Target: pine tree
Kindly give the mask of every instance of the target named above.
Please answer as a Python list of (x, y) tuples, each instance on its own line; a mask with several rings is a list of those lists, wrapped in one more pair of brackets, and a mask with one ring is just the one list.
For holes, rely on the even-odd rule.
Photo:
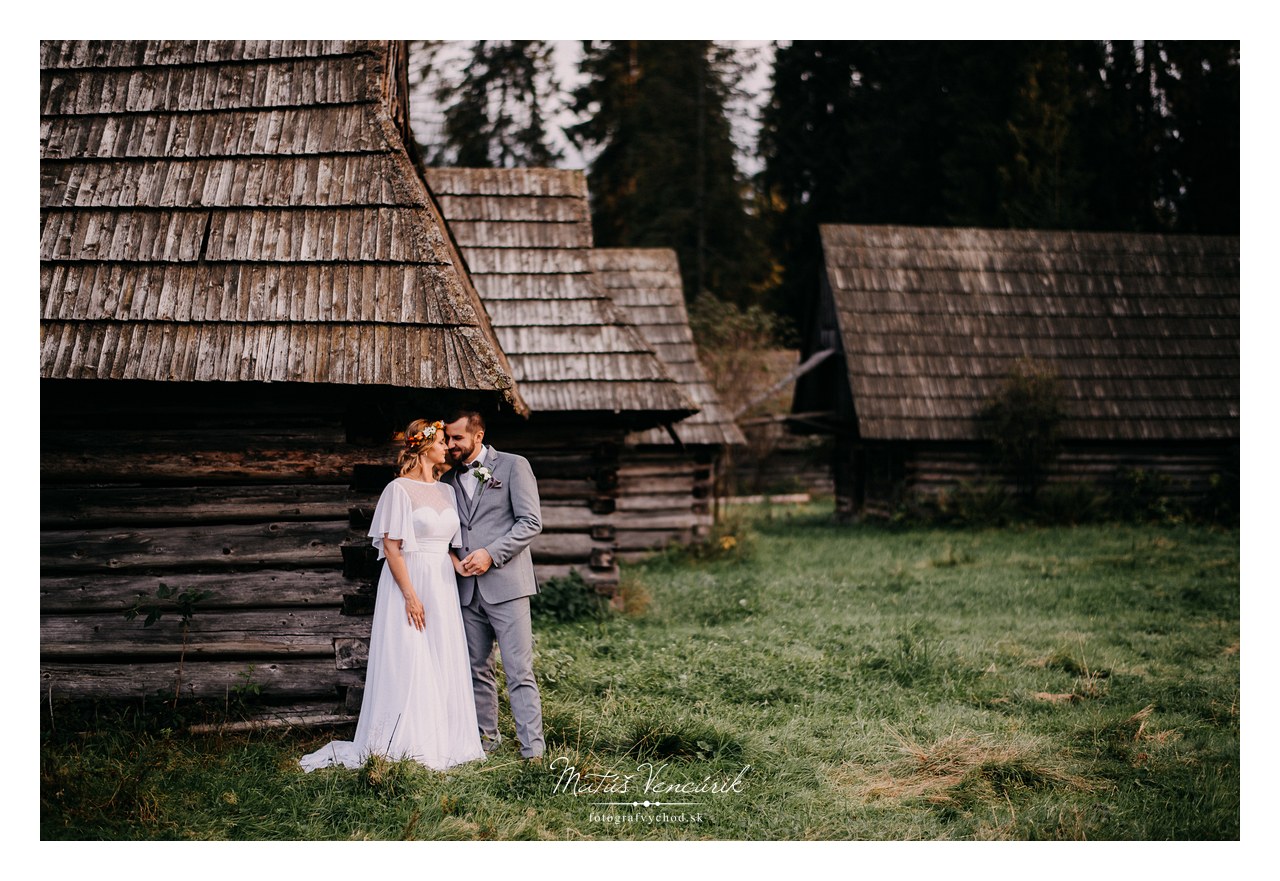
[(796, 305), (811, 302), (820, 277), (818, 226), (824, 223), (891, 223), (919, 225), (1235, 232), (1239, 229), (1239, 43), (955, 42), (798, 41), (776, 49), (773, 91), (765, 108), (760, 146), (764, 167), (757, 182), (768, 216), (769, 244), (785, 269), (770, 302), (800, 320)]
[(738, 77), (731, 51), (707, 41), (596, 41), (584, 43), (582, 69), (588, 78), (574, 94), (574, 108), (583, 120), (567, 132), (592, 158), (589, 174), (595, 242), (602, 247), (671, 247), (678, 253), (687, 297), (706, 291), (745, 305), (763, 268), (744, 203), (744, 186), (737, 168), (726, 106)]
[(1240, 87), (1238, 42), (1172, 41), (1146, 44), (1156, 71), (1156, 84), (1165, 105), (1170, 136), (1168, 142), (1170, 174), (1163, 183), (1179, 231), (1218, 234), (1237, 234), (1240, 230)]
[(1083, 155), (1083, 163), (1090, 171), (1088, 194), (1090, 227), (1102, 230), (1165, 231), (1170, 225), (1161, 212), (1161, 180), (1166, 174), (1167, 155), (1161, 146), (1166, 136), (1153, 87), (1153, 73), (1146, 65), (1137, 46), (1130, 41), (1077, 44), (1081, 66), (1097, 73), (1074, 120)]
[(1092, 96), (1088, 87), (1098, 80), (1101, 68), (1081, 69), (1069, 43), (1033, 44), (1022, 61), (1005, 126), (1009, 134), (1011, 150), (998, 161), (997, 169), (1000, 185), (999, 209), (990, 219), (997, 225), (1017, 228), (1066, 229), (1086, 228), (1092, 224), (1088, 201), (1091, 176), (1083, 161), (1081, 137), (1077, 122)]
[(479, 41), (474, 44), (461, 79), (457, 83), (442, 79), (436, 90), (436, 99), (444, 105), (443, 144), (429, 154), (429, 162), (464, 167), (532, 167), (553, 165), (561, 155), (548, 145), (544, 108), (558, 87), (552, 71), (551, 48), (545, 41)]

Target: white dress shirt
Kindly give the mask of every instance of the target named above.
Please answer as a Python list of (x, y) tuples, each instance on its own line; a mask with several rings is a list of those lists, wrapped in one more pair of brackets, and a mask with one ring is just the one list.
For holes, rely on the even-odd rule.
[[(461, 479), (462, 487), (468, 499), (472, 498), (476, 489), (478, 488), (479, 482), (470, 472), (462, 475)], [(487, 450), (482, 446), (477, 456), (469, 463), (461, 467), (465, 467), (469, 469), (475, 466), (483, 463)]]

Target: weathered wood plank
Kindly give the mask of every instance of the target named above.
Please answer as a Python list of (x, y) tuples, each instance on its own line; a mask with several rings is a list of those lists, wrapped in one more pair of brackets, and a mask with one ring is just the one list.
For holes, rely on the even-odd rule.
[(692, 469), (683, 473), (677, 472), (676, 476), (661, 477), (656, 475), (638, 476), (630, 469), (620, 469), (619, 474), (618, 492), (620, 496), (671, 495), (681, 493), (690, 494), (696, 481)]
[(617, 499), (617, 511), (622, 512), (641, 512), (689, 510), (693, 502), (689, 492), (668, 494), (622, 495)]
[(359, 713), (337, 709), (332, 701), (320, 704), (309, 703), (273, 707), (268, 710), (256, 713), (249, 718), (237, 721), (227, 721), (216, 723), (203, 723), (192, 725), (187, 730), (193, 734), (219, 734), (279, 728), (313, 728), (356, 724)]
[[(188, 697), (224, 698), (235, 688), (244, 686), (250, 680), (261, 687), (261, 697), (268, 699), (337, 696), (339, 687), (361, 687), (364, 680), (364, 670), (338, 670), (333, 659), (311, 659), (281, 660), (264, 663), (242, 660), (227, 660), (183, 663), (181, 695)], [(150, 696), (158, 692), (173, 694), (178, 672), (177, 661), (138, 663), (82, 663), (49, 661), (41, 663), (40, 675), (41, 695), (44, 699), (117, 699)]]
[(587, 531), (597, 524), (608, 522), (609, 515), (595, 514), (586, 503), (549, 504), (544, 498), (541, 508), (543, 532)]
[[(205, 609), (197, 605), (188, 629), (186, 656), (193, 661), (205, 657), (248, 656), (271, 659), (280, 656), (333, 656), (335, 638), (368, 638), (371, 617), (341, 615), (339, 608), (313, 609), (293, 607), (247, 611)], [(113, 656), (130, 657), (151, 656), (176, 658), (182, 649), (180, 616), (168, 613), (148, 628), (140, 617), (128, 621), (121, 612), (45, 615), (40, 621), (40, 651), (43, 659), (60, 659)]]
[(665, 509), (628, 511), (624, 509), (605, 514), (593, 513), (588, 506), (542, 505), (543, 532), (588, 532), (594, 527), (604, 526), (619, 529), (632, 528), (677, 529), (687, 527), (701, 516), (692, 513), (693, 499), (686, 498), (681, 509), (671, 512)]
[(584, 202), (587, 198), (586, 177), (581, 171), (548, 169), (473, 169), (431, 168), (426, 170), (427, 180), (433, 191), (445, 195), (468, 196), (499, 196), (572, 197)]
[(670, 477), (678, 475), (692, 474), (709, 466), (694, 461), (692, 454), (682, 454), (670, 451), (659, 451), (645, 452), (628, 447), (618, 466), (619, 474), (637, 478), (656, 477)]
[(181, 527), (128, 530), (49, 530), (41, 534), (41, 572), (70, 571), (127, 571), (274, 566), (324, 567), (341, 565), (341, 544), (354, 536), (344, 523), (307, 521), (242, 525), (236, 524), (193, 528)]
[(365, 77), (360, 68), (369, 60), (355, 56), (331, 56), (324, 58), (325, 67), (318, 70), (314, 59), (259, 58), (257, 65), (223, 64), (201, 68), (150, 66), (150, 78), (155, 87), (143, 90), (129, 88), (138, 82), (138, 69), (79, 70), (69, 68), (58, 71), (56, 89), (48, 76), (42, 77), (41, 103), (42, 115), (93, 114), (106, 109), (134, 113), (149, 113), (200, 110), (254, 109), (274, 105), (325, 105), (349, 103), (363, 92)]
[(538, 487), (540, 498), (547, 500), (575, 500), (595, 497), (599, 490), (599, 483), (594, 477), (590, 479), (575, 480), (563, 479), (538, 479)]
[(546, 562), (588, 562), (593, 551), (608, 545), (593, 540), (589, 533), (563, 532), (543, 532), (534, 539), (530, 547), (535, 564)]
[[(96, 571), (72, 575), (42, 575), (40, 582), (40, 605), (42, 613), (108, 611), (121, 613), (132, 606), (140, 593), (154, 599), (161, 582), (179, 591), (191, 590), (208, 592), (211, 596), (200, 605), (201, 609), (308, 606), (339, 606), (344, 595), (360, 589), (361, 583), (344, 577), (338, 569), (264, 569), (244, 572), (198, 572), (190, 573), (107, 575)], [(170, 614), (177, 608), (172, 602), (159, 604)]]
[(696, 535), (693, 527), (686, 529), (620, 530), (617, 532), (616, 545), (620, 554), (632, 551), (650, 549), (659, 549), (674, 545), (681, 546), (689, 544)]
[(556, 564), (535, 564), (535, 577), (540, 584), (551, 578), (561, 579), (569, 577), (571, 571), (577, 571), (586, 583), (602, 591), (609, 590), (616, 587), (619, 582), (619, 574), (616, 565), (606, 571), (595, 571), (584, 565)]
[(189, 486), (193, 483), (229, 484), (265, 483), (348, 484), (355, 465), (386, 464), (386, 454), (359, 447), (258, 447), (236, 450), (187, 450), (152, 456), (129, 456), (117, 451), (88, 446), (75, 451), (41, 450), (41, 483), (164, 483)]
[(48, 528), (176, 524), (190, 522), (220, 522), (252, 520), (346, 520), (351, 507), (366, 506), (371, 509), (377, 502), (377, 494), (357, 493), (342, 485), (295, 484), (291, 485), (184, 487), (163, 487), (41, 486), (41, 527)]

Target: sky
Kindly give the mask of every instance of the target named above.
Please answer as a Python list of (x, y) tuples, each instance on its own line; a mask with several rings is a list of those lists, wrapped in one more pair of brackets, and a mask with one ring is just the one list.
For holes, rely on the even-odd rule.
[[(734, 139), (738, 149), (738, 164), (744, 175), (751, 175), (760, 169), (754, 150), (759, 128), (759, 111), (768, 97), (773, 49), (772, 41), (723, 41), (741, 51), (740, 61), (752, 64), (742, 84), (744, 98), (735, 108), (734, 121)], [(585, 169), (591, 157), (583, 154), (563, 134), (562, 129), (577, 121), (564, 100), (583, 80), (578, 68), (582, 53), (581, 41), (554, 40), (555, 74), (561, 86), (560, 93), (549, 112), (551, 146), (559, 150), (564, 158), (557, 165), (562, 168)], [(410, 102), (411, 125), (416, 139), (423, 144), (437, 143), (441, 135), (443, 104), (434, 98), (434, 89), (438, 74), (433, 70), (433, 76), (411, 89)], [(437, 55), (438, 69), (454, 82), (463, 70), (471, 41), (449, 41)]]

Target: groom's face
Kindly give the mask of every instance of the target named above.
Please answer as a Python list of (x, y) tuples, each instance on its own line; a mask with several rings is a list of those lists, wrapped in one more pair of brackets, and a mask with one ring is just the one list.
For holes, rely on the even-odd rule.
[(481, 427), (474, 430), (470, 427), (468, 418), (464, 417), (445, 426), (445, 432), (447, 441), (449, 458), (452, 464), (462, 464), (470, 461), (477, 452), (483, 440), (484, 431)]

